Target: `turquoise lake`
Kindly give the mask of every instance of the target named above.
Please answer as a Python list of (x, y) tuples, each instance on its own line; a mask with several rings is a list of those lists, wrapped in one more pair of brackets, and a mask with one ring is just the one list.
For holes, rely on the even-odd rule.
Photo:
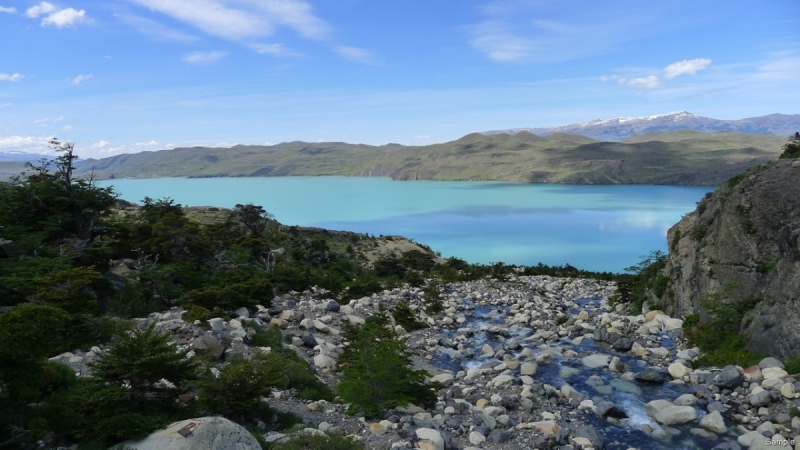
[(133, 179), (101, 181), (100, 186), (112, 185), (124, 200), (139, 202), (146, 196), (156, 199), (168, 197), (183, 205), (233, 207), (236, 203), (261, 205), (281, 222), (288, 225), (312, 226), (380, 235), (401, 235), (429, 245), (444, 257), (455, 256), (470, 262), (561, 265), (567, 263), (582, 269), (620, 272), (654, 250), (667, 251), (666, 231), (684, 215), (693, 210), (698, 202), (713, 187), (693, 187), (618, 185), (601, 186), (526, 184), (487, 182), (394, 181), (386, 178), (308, 177), (277, 177), (273, 178)]

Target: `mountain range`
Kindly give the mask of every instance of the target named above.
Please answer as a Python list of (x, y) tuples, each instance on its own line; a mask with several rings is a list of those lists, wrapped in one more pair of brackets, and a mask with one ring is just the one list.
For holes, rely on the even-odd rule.
[(424, 146), (406, 146), (395, 144), (376, 146), (338, 142), (290, 142), (268, 146), (251, 146), (239, 145), (229, 148), (195, 147), (120, 155), (96, 160), (88, 159), (77, 164), (82, 173), (92, 172), (96, 179), (112, 178), (294, 176), (368, 176), (389, 177), (396, 180), (485, 180), (527, 183), (716, 185), (748, 168), (777, 158), (786, 139), (772, 134), (751, 134), (727, 132), (711, 133), (684, 130), (636, 135), (622, 142), (601, 141), (575, 134), (556, 133), (540, 136), (527, 132), (492, 134), (472, 133), (454, 141)]
[(604, 141), (621, 141), (633, 136), (645, 133), (687, 130), (710, 132), (719, 132), (723, 131), (762, 134), (773, 134), (786, 136), (800, 130), (800, 114), (789, 115), (781, 114), (772, 114), (764, 116), (734, 120), (720, 120), (696, 115), (685, 111), (642, 117), (623, 117), (605, 120), (597, 119), (589, 121), (560, 126), (543, 128), (517, 128), (502, 130), (484, 131), (485, 135), (502, 134), (513, 134), (521, 132), (528, 132), (542, 136), (558, 133), (576, 134)]

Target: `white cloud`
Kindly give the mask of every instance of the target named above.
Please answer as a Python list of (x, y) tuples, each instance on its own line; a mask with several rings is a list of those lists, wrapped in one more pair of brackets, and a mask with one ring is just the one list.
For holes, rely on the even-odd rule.
[(186, 62), (192, 64), (207, 64), (215, 62), (226, 56), (227, 54), (226, 52), (218, 51), (209, 51), (207, 52), (199, 51), (189, 53), (182, 58)]
[(63, 121), (64, 117), (62, 116), (61, 116), (57, 117), (57, 118), (52, 121), (54, 122), (59, 122)]
[(253, 49), (254, 49), (260, 54), (267, 54), (275, 56), (286, 56), (295, 55), (294, 53), (287, 51), (283, 43), (275, 43), (273, 44), (259, 44), (253, 45)]
[(698, 71), (702, 70), (712, 63), (711, 59), (699, 58), (698, 59), (684, 60), (673, 63), (664, 68), (664, 79), (671, 79), (681, 75), (688, 74), (695, 75)]
[(72, 82), (73, 85), (78, 85), (89, 79), (93, 77), (93, 73), (88, 73), (90, 74), (84, 75), (80, 74), (73, 79)]
[(72, 130), (75, 128), (71, 125), (66, 125), (62, 127), (61, 126), (61, 130), (67, 132)]
[(325, 22), (315, 16), (306, 2), (297, 0), (131, 0), (136, 3), (189, 24), (211, 35), (237, 41), (271, 35), (276, 25), (285, 25), (294, 29), (304, 37), (321, 38), (329, 32), (330, 28)]
[(154, 150), (174, 147), (173, 143), (164, 145), (154, 140), (147, 142), (142, 142), (131, 144), (121, 144), (117, 145), (105, 140), (100, 140), (91, 144), (87, 150), (79, 155), (86, 158), (102, 158), (125, 153), (137, 153), (143, 151)]
[(44, 16), (41, 21), (41, 26), (45, 26), (52, 25), (58, 28), (62, 28), (68, 26), (74, 26), (75, 24), (85, 22), (87, 18), (85, 10), (78, 10), (71, 8), (60, 9), (47, 1), (43, 1), (27, 9), (25, 15), (30, 18), (35, 19), (40, 16)]
[(487, 22), (471, 28), (475, 36), (470, 43), (477, 50), (484, 53), (491, 59), (498, 62), (517, 62), (530, 59), (535, 46), (531, 40), (514, 36), (507, 31), (507, 26), (503, 24), (495, 22)]
[(48, 118), (41, 118), (43, 119), (34, 120), (33, 124), (40, 126), (47, 126)]
[(638, 88), (648, 88), (650, 89), (659, 87), (661, 85), (660, 81), (657, 76), (651, 74), (651, 76), (635, 78), (628, 79), (626, 78), (617, 78), (618, 83), (623, 86)]
[[(172, 29), (154, 20), (136, 15), (130, 14), (120, 14), (115, 16), (124, 23), (143, 34), (148, 36), (155, 40), (160, 41), (181, 42), (186, 43), (196, 41), (197, 37)], [(111, 60), (111, 55), (106, 57)]]
[(360, 63), (369, 64), (374, 64), (371, 53), (367, 50), (360, 48), (348, 46), (338, 46), (334, 49), (339, 55), (351, 61)]
[(101, 141), (96, 142), (91, 145), (91, 148), (99, 150), (107, 147), (111, 144), (110, 143), (104, 140), (99, 140)]
[(5, 151), (17, 151), (29, 153), (52, 154), (53, 152), (48, 143), (52, 137), (18, 136), (7, 136), (5, 137), (0, 137), (0, 150)]
[(48, 14), (54, 12), (59, 9), (54, 5), (48, 2), (43, 1), (39, 4), (31, 7), (26, 10), (26, 16), (30, 18), (36, 18), (44, 14)]
[(796, 80), (798, 73), (800, 73), (800, 56), (782, 56), (763, 63), (757, 70), (757, 73), (753, 76), (753, 80), (762, 81)]
[(15, 7), (6, 7), (0, 6), (0, 13), (16, 13), (17, 11)]
[(10, 74), (4, 73), (0, 73), (0, 81), (18, 82), (19, 81), (24, 77), (18, 73)]

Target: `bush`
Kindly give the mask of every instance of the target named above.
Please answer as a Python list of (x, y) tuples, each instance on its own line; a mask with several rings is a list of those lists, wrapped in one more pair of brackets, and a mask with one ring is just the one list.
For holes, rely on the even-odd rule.
[(188, 323), (193, 323), (199, 320), (203, 324), (207, 325), (206, 321), (216, 317), (221, 317), (222, 311), (216, 308), (212, 311), (208, 310), (208, 309), (198, 305), (191, 305), (189, 309), (183, 313), (181, 318)]
[(428, 324), (424, 322), (418, 321), (415, 315), (406, 302), (402, 301), (397, 303), (392, 314), (396, 324), (402, 326), (406, 331), (410, 331), (428, 328)]
[(367, 447), (363, 444), (332, 433), (321, 435), (303, 432), (292, 434), (287, 442), (276, 444), (270, 447), (270, 450), (366, 450)]
[(93, 366), (94, 372), (91, 379), (81, 381), (70, 393), (69, 405), (79, 418), (73, 433), (82, 440), (100, 441), (109, 444), (115, 441), (141, 437), (186, 415), (187, 411), (181, 409), (176, 400), (177, 395), (187, 390), (190, 382), (196, 378), (197, 362), (186, 358), (186, 352), (177, 352), (169, 334), (163, 334), (151, 326), (144, 329), (136, 329), (132, 331), (118, 330), (114, 340)]
[(800, 358), (794, 358), (783, 362), (784, 363), (786, 370), (790, 375), (800, 374)]
[(432, 386), (426, 383), (428, 375), (425, 371), (411, 369), (411, 355), (402, 338), (392, 330), (388, 318), (384, 313), (369, 317), (364, 325), (359, 327), (348, 325), (343, 326), (343, 336), (348, 343), (339, 361), (344, 369), (339, 388), (339, 394), (346, 402), (351, 403), (350, 413), (362, 413), (368, 417), (379, 417), (389, 408), (411, 403), (434, 404), (437, 398)]
[(263, 329), (258, 329), (254, 335), (250, 336), (250, 345), (258, 347), (268, 347), (275, 351), (280, 351), (282, 347), (282, 334), (280, 330), (277, 326), (273, 326)]
[(254, 415), (260, 419), (267, 421), (271, 419), (272, 411), (266, 403), (261, 401), (261, 397), (267, 397), (272, 387), (285, 388), (288, 384), (288, 380), (283, 371), (283, 361), (281, 356), (275, 353), (257, 355), (252, 360), (236, 359), (224, 365), (221, 369), (218, 377), (214, 377), (209, 371), (208, 375), (197, 384), (200, 389), (198, 396), (198, 402), (203, 409), (211, 413), (247, 415)]

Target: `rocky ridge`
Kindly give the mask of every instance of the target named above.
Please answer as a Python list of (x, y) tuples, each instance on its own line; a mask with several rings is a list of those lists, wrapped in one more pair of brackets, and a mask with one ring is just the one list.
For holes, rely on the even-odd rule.
[(711, 294), (723, 292), (728, 285), (730, 293), (722, 301), (733, 304), (750, 302), (752, 308), (745, 317), (741, 330), (749, 337), (749, 350), (784, 358), (800, 356), (800, 162), (783, 159), (757, 168), (735, 177), (698, 203), (698, 207), (668, 231), (669, 256), (663, 273), (670, 279), (664, 295), (659, 301), (669, 313), (678, 316), (699, 312), (704, 321), (708, 316), (700, 302)]
[[(615, 285), (591, 280), (519, 276), (504, 282), (488, 280), (451, 284), (444, 300), (445, 313), (432, 318), (421, 310), (423, 293), (417, 288), (398, 288), (341, 305), (326, 297), (324, 292), (310, 291), (275, 298), (271, 307), (250, 311), (240, 308), (233, 317), (211, 319), (208, 324), (182, 321), (179, 308), (137, 320), (139, 326), (153, 325), (172, 334), (178, 346), (227, 358), (270, 350), (249, 346), (248, 339), (257, 327), (280, 326), (291, 348), (307, 359), (321, 379), (335, 387), (338, 356), (342, 353), (341, 327), (344, 322), (359, 323), (382, 307), (390, 309), (404, 300), (432, 327), (407, 334), (409, 345), (420, 355), (415, 363), (443, 385), (436, 407), (426, 410), (413, 406), (395, 409), (382, 420), (373, 422), (345, 415), (346, 404), (297, 400), (291, 391), (274, 391), (268, 401), (274, 408), (299, 414), (310, 429), (335, 431), (365, 442), (371, 448), (413, 449), (625, 449), (708, 448), (725, 449), (778, 447), (800, 449), (800, 443), (789, 446), (790, 439), (800, 442), (800, 418), (789, 415), (790, 408), (800, 406), (800, 385), (771, 357), (754, 367), (692, 370), (690, 362), (699, 355), (679, 338), (682, 321), (657, 311), (637, 316), (624, 315), (625, 305), (610, 306), (607, 299), (615, 292)], [(66, 353), (52, 359), (71, 365), (81, 377), (90, 374), (90, 362), (104, 350), (96, 347), (87, 352)], [(270, 430), (270, 424), (260, 424), (268, 441), (288, 438)]]

